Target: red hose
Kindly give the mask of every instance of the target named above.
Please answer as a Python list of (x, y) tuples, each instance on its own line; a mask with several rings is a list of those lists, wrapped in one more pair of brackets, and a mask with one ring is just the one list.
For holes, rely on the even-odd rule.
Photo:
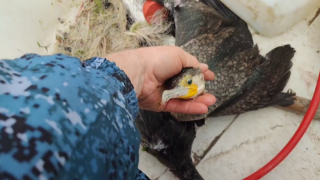
[(268, 163), (263, 167), (251, 175), (243, 179), (244, 180), (255, 180), (259, 179), (264, 176), (277, 166), (280, 163), (284, 160), (295, 147), (305, 133), (314, 117), (319, 105), (320, 101), (320, 72), (319, 75), (314, 95), (309, 107), (304, 117), (304, 118), (299, 127), (293, 136), (284, 148)]

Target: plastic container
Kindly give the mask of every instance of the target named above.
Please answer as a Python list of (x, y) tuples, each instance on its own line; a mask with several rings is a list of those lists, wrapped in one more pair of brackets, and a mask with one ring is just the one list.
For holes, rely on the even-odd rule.
[(313, 12), (320, 7), (320, 0), (220, 0), (228, 7), (244, 20), (255, 30), (261, 35), (270, 37), (278, 35), (284, 32), (289, 29), (298, 22), (306, 18)]

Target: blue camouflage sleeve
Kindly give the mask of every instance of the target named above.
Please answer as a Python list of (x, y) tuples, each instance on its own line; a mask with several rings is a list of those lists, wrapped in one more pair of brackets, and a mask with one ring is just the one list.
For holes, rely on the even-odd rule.
[(41, 56), (33, 54), (29, 54), (13, 60), (0, 60), (0, 179), (36, 179), (47, 180), (51, 179), (68, 180), (82, 179), (87, 180), (94, 180), (105, 179), (116, 180), (149, 179), (138, 168), (138, 156), (140, 141), (140, 135), (134, 124), (138, 111), (137, 98), (132, 85), (126, 74), (113, 63), (103, 58), (96, 57), (82, 63), (79, 59), (61, 54), (46, 56)]

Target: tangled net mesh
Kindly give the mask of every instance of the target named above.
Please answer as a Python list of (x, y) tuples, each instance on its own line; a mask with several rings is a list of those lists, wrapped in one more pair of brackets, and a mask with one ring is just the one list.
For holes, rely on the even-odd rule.
[(102, 57), (108, 54), (124, 50), (138, 48), (144, 45), (153, 46), (162, 45), (163, 43), (162, 38), (165, 33), (169, 31), (172, 26), (169, 22), (163, 20), (161, 16), (161, 11), (157, 12), (154, 16), (151, 24), (147, 23), (146, 21), (136, 22), (130, 26), (127, 21), (126, 10), (121, 0), (88, 0), (81, 4), (75, 23), (68, 28), (68, 32), (58, 32), (56, 36), (57, 44), (54, 53), (62, 53), (79, 58), (81, 62), (94, 56), (98, 56)]

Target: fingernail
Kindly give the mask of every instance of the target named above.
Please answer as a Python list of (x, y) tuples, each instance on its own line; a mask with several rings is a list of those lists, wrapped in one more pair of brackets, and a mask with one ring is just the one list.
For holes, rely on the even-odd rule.
[(200, 65), (208, 66), (208, 65), (204, 63), (200, 63)]

